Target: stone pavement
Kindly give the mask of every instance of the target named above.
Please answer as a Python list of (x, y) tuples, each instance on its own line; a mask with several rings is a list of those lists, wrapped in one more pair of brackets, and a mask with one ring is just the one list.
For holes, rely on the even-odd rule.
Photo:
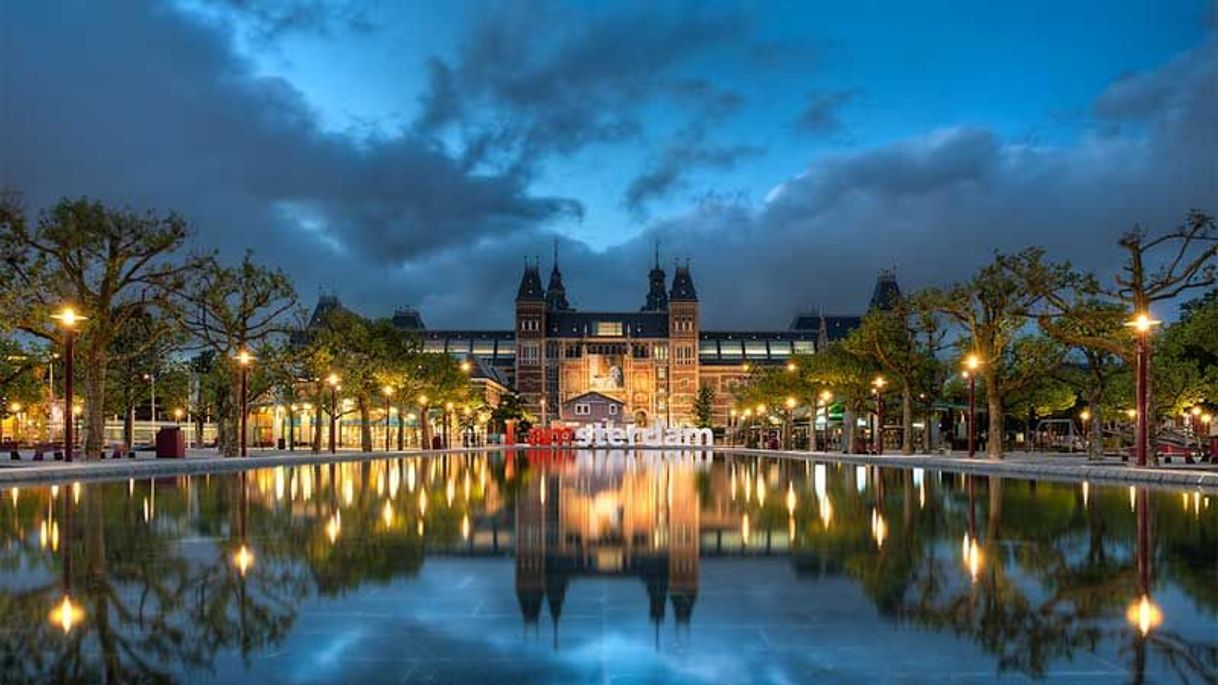
[[(1218, 465), (1205, 464), (1185, 465), (1177, 458), (1173, 463), (1151, 468), (1137, 468), (1112, 457), (1099, 461), (1088, 461), (1080, 454), (1011, 452), (1001, 462), (982, 458), (970, 459), (962, 453), (924, 455), (848, 455), (832, 452), (780, 451), (716, 446), (715, 453), (799, 459), (904, 468), (920, 467), (930, 470), (1071, 482), (1093, 482), (1194, 489), (1218, 494)], [(35, 462), (0, 459), (0, 484), (15, 483), (108, 480), (238, 471), (245, 469), (292, 465), (327, 463), (333, 461), (360, 461), (409, 456), (478, 452), (500, 447), (492, 446), (488, 448), (456, 448), (448, 450), (373, 451), (341, 450), (336, 454), (264, 449), (252, 450), (248, 458), (220, 458), (213, 449), (189, 449), (186, 459), (156, 459), (151, 452), (140, 452), (138, 458), (69, 463), (50, 461)]]
[(1218, 494), (1218, 465), (1208, 464), (1185, 465), (1178, 456), (1171, 464), (1142, 468), (1122, 462), (1118, 457), (1107, 457), (1099, 461), (1088, 461), (1084, 454), (1011, 452), (1001, 460), (990, 460), (979, 454), (977, 458), (971, 459), (961, 452), (949, 454), (920, 454), (848, 455), (832, 452), (779, 451), (718, 447), (715, 452), (805, 459), (822, 461), (907, 468), (918, 467), (930, 470), (1069, 482), (1088, 482), (1122, 484), (1180, 489), (1186, 488)]

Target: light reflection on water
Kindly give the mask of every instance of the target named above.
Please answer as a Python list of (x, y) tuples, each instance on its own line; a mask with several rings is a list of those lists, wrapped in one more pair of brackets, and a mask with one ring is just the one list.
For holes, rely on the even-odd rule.
[(1218, 676), (1218, 508), (1205, 493), (1046, 483), (933, 472), (681, 452), (531, 451), (271, 468), (239, 474), (9, 489), (0, 500), (0, 682), (433, 682), (614, 680), (679, 682), (905, 681), (1049, 678), (1204, 681)]

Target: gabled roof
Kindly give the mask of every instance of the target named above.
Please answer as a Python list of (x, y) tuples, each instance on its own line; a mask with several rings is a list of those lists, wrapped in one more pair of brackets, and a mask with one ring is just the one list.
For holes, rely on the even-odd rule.
[(623, 406), (626, 404), (622, 401), (617, 399), (596, 391), (590, 391), (577, 396), (563, 402), (562, 404), (566, 405), (591, 399), (596, 399)]

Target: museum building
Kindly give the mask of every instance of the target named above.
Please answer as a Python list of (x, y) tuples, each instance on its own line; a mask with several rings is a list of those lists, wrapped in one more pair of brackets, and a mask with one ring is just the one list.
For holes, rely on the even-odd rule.
[[(657, 256), (648, 276), (648, 286), (642, 305), (636, 311), (596, 312), (576, 310), (570, 303), (556, 257), (545, 286), (538, 262), (526, 263), (516, 292), (514, 330), (427, 330), (420, 312), (412, 308), (398, 310), (391, 319), (398, 327), (419, 333), (425, 350), (474, 360), (508, 388), (519, 394), (530, 411), (549, 424), (555, 421), (570, 423), (609, 420), (647, 424), (659, 418), (669, 425), (690, 425), (698, 388), (707, 384), (715, 393), (715, 425), (727, 425), (735, 386), (745, 381), (754, 366), (785, 365), (793, 355), (810, 354), (845, 336), (861, 323), (861, 315), (828, 315), (818, 312), (796, 315), (786, 330), (702, 330), (699, 299), (689, 263), (675, 266), (671, 283)], [(901, 294), (892, 270), (879, 273), (868, 307), (887, 308)], [(314, 319), (325, 309), (341, 306), (333, 296), (320, 300)]]

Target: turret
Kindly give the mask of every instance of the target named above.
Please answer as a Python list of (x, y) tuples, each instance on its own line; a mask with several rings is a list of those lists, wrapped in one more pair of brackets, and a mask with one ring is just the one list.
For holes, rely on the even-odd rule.
[(666, 275), (660, 265), (659, 256), (659, 244), (657, 240), (655, 251), (655, 259), (653, 267), (649, 274), (649, 289), (645, 303), (641, 310), (645, 312), (654, 311), (666, 311), (668, 307), (668, 295), (666, 289)]
[(879, 272), (869, 305), (869, 309), (890, 310), (895, 307), (901, 296), (900, 288), (897, 283), (894, 270), (886, 269)]
[(561, 311), (570, 310), (571, 308), (567, 299), (566, 293), (558, 263), (557, 238), (554, 245), (553, 267), (549, 279), (549, 283), (546, 290), (545, 299), (548, 311)]
[(698, 298), (693, 282), (688, 262), (688, 260), (685, 266), (677, 266), (669, 298), (670, 302), (697, 302)]

